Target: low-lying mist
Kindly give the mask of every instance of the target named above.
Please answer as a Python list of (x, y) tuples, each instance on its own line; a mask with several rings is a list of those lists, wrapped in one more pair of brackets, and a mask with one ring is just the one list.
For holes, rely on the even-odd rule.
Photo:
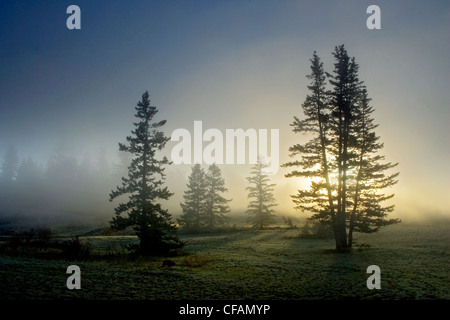
[(95, 159), (86, 158), (80, 161), (73, 156), (63, 153), (57, 153), (51, 156), (46, 163), (39, 163), (30, 156), (20, 161), (14, 146), (10, 146), (7, 151), (1, 164), (0, 181), (0, 223), (23, 223), (28, 222), (43, 223), (73, 220), (83, 220), (92, 221), (96, 219), (111, 217), (114, 211), (114, 204), (109, 202), (109, 191), (120, 183), (121, 177), (127, 175), (127, 154), (122, 154), (118, 161), (111, 162), (104, 151), (99, 151)]
[[(132, 158), (127, 153), (99, 148), (93, 157), (86, 156), (79, 158), (63, 150), (58, 150), (48, 157), (47, 161), (37, 161), (31, 156), (21, 159), (15, 147), (11, 144), (0, 158), (0, 229), (15, 227), (71, 223), (108, 226), (108, 221), (114, 216), (114, 209), (124, 198), (109, 202), (109, 193), (121, 183), (121, 178), (127, 176), (129, 163)], [(226, 184), (229, 191), (226, 197), (234, 200), (230, 204), (232, 211), (228, 214), (230, 225), (249, 226), (245, 212), (247, 205), (245, 170), (236, 168), (236, 170), (226, 167), (223, 171)], [(167, 201), (161, 201), (163, 207), (169, 209), (175, 224), (181, 212), (180, 202), (183, 202), (183, 196), (191, 166), (168, 166), (166, 185), (174, 195)], [(276, 193), (278, 203), (275, 226), (287, 226), (284, 217), (290, 218), (293, 224), (300, 227), (304, 224), (309, 214), (291, 209), (291, 211), (285, 209), (294, 207), (289, 196), (296, 190), (277, 182)], [(450, 221), (448, 214), (428, 208), (416, 208), (421, 214), (409, 210), (405, 207), (401, 212), (395, 211), (391, 216), (401, 219), (403, 223), (418, 223), (435, 224), (446, 223)]]
[[(47, 161), (39, 162), (30, 156), (21, 160), (15, 147), (11, 145), (0, 159), (0, 228), (19, 226), (29, 226), (73, 223), (108, 226), (108, 221), (114, 216), (114, 209), (125, 197), (109, 202), (109, 193), (121, 183), (121, 178), (127, 176), (129, 163), (131, 159), (130, 155), (123, 152), (100, 149), (94, 157), (90, 158), (86, 156), (80, 159), (62, 149), (49, 156)], [(180, 202), (182, 202), (190, 166), (175, 168), (171, 165), (167, 170), (166, 183), (170, 191), (176, 193), (167, 201), (161, 201), (162, 205), (170, 210), (175, 224), (181, 212)], [(234, 199), (232, 203), (232, 210), (228, 215), (230, 225), (249, 226), (245, 212), (247, 204), (246, 195), (241, 194), (245, 191), (246, 186), (239, 183), (239, 190), (236, 189), (236, 176), (224, 177), (230, 193), (226, 197)], [(294, 216), (290, 213), (278, 212), (274, 226), (282, 226), (286, 224), (283, 217), (290, 217), (293, 224), (298, 225), (305, 219), (305, 215), (299, 214)], [(245, 176), (239, 179), (245, 181)], [(238, 193), (240, 198), (235, 199)]]

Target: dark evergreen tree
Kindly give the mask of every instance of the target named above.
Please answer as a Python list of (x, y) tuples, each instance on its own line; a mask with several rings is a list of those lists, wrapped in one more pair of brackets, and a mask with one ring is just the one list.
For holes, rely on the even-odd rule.
[[(393, 211), (393, 206), (384, 207), (379, 203), (390, 198), (394, 195), (386, 196), (379, 191), (396, 183), (397, 173), (385, 176), (384, 171), (393, 168), (396, 164), (382, 164), (384, 157), (377, 154), (383, 145), (378, 142), (378, 138), (372, 130), (376, 128), (371, 117), (373, 110), (368, 104), (367, 91), (358, 77), (359, 67), (354, 58), (350, 58), (343, 45), (335, 48), (333, 55), (336, 61), (333, 74), (325, 73), (321, 62), (315, 51), (311, 63), (311, 74), (306, 77), (312, 81), (308, 88), (310, 92), (302, 106), (305, 117), (303, 121), (294, 116), (293, 132), (308, 133), (312, 139), (304, 144), (296, 144), (290, 148), (291, 156), (301, 155), (301, 159), (284, 164), (285, 167), (300, 167), (301, 169), (290, 172), (286, 177), (296, 177), (313, 178), (310, 190), (299, 190), (297, 195), (291, 196), (297, 208), (313, 212), (312, 218), (322, 223), (331, 225), (335, 238), (337, 251), (344, 251), (352, 246), (353, 232), (375, 232), (382, 226), (400, 222), (395, 219), (386, 219), (387, 213)], [(330, 91), (326, 91), (326, 80), (327, 76), (332, 87)]]
[(323, 68), (323, 64), (315, 51), (311, 60), (311, 73), (306, 77), (312, 81), (308, 87), (311, 92), (307, 96), (302, 106), (305, 117), (302, 121), (298, 117), (294, 116), (294, 121), (291, 125), (295, 133), (308, 134), (312, 139), (304, 144), (297, 144), (289, 148), (291, 157), (301, 156), (301, 160), (297, 160), (286, 163), (282, 166), (299, 168), (285, 175), (289, 177), (314, 178), (310, 190), (298, 190), (298, 194), (292, 196), (297, 209), (314, 213), (313, 218), (318, 220), (323, 223), (334, 224), (336, 213), (333, 194), (334, 188), (331, 178), (332, 169), (331, 166), (332, 161), (328, 152), (331, 143), (329, 135), (330, 129), (329, 123), (330, 111), (330, 106), (328, 102), (328, 92), (326, 89), (326, 76)]
[(184, 203), (181, 203), (183, 213), (178, 220), (179, 223), (186, 228), (193, 229), (198, 229), (205, 225), (206, 194), (206, 178), (204, 170), (201, 168), (200, 164), (196, 164), (192, 167), (192, 171), (189, 177), (189, 181), (187, 185), (187, 189), (184, 193)]
[(220, 168), (215, 164), (209, 165), (209, 167), (205, 177), (206, 181), (206, 197), (205, 222), (206, 226), (210, 227), (223, 226), (227, 224), (227, 218), (225, 214), (230, 211), (228, 204), (231, 200), (226, 199), (221, 195), (229, 190), (225, 186), (224, 180), (222, 177)]
[(275, 184), (270, 184), (270, 180), (268, 176), (263, 174), (263, 168), (266, 166), (259, 161), (252, 167), (251, 176), (246, 178), (251, 185), (245, 189), (249, 191), (248, 198), (255, 198), (249, 203), (247, 212), (250, 216), (247, 221), (251, 223), (255, 229), (262, 229), (275, 222), (273, 207), (277, 205), (273, 193)]
[(349, 185), (355, 174), (354, 169), (351, 164), (357, 156), (351, 146), (352, 141), (358, 136), (358, 129), (355, 125), (358, 114), (358, 103), (361, 93), (362, 83), (358, 77), (358, 71), (359, 67), (354, 58), (350, 58), (343, 45), (335, 48), (333, 55), (335, 59), (334, 70), (333, 74), (327, 74), (329, 78), (330, 83), (333, 87), (330, 93), (330, 100), (331, 114), (329, 123), (331, 128), (332, 140), (330, 151), (335, 160), (334, 167), (337, 171), (337, 196), (336, 217), (333, 227), (336, 238), (338, 250), (345, 250), (348, 246), (348, 242), (346, 230), (347, 228), (346, 223), (348, 216), (349, 194)]
[(178, 238), (175, 225), (171, 221), (171, 215), (168, 210), (164, 210), (158, 200), (168, 200), (172, 194), (167, 187), (163, 186), (165, 178), (165, 166), (169, 164), (168, 158), (157, 159), (157, 152), (162, 150), (169, 139), (158, 129), (165, 124), (166, 120), (150, 123), (158, 111), (155, 107), (150, 105), (149, 93), (146, 91), (142, 96), (142, 100), (138, 102), (135, 108), (137, 112), (135, 116), (140, 120), (134, 124), (136, 130), (132, 130), (132, 135), (126, 138), (128, 145), (119, 143), (119, 150), (134, 155), (128, 170), (128, 177), (122, 177), (122, 185), (110, 193), (110, 201), (122, 195), (128, 195), (128, 202), (119, 204), (115, 211), (116, 216), (109, 222), (113, 229), (122, 229), (132, 225), (140, 240), (139, 247), (139, 253), (143, 255), (163, 254), (173, 249), (180, 248), (183, 244)]
[(378, 127), (371, 115), (374, 110), (370, 105), (370, 99), (367, 94), (367, 90), (363, 87), (359, 100), (357, 114), (355, 118), (355, 127), (358, 134), (354, 139), (351, 144), (356, 156), (350, 164), (354, 171), (354, 179), (351, 184), (350, 195), (353, 201), (349, 211), (350, 213), (348, 225), (348, 246), (351, 247), (353, 243), (353, 232), (357, 232), (372, 233), (377, 231), (383, 226), (398, 223), (400, 219), (388, 219), (387, 215), (394, 210), (394, 205), (389, 205), (385, 206), (381, 203), (392, 198), (394, 194), (387, 195), (380, 192), (383, 189), (389, 187), (397, 183), (398, 172), (386, 175), (386, 171), (397, 166), (397, 163), (383, 163), (386, 157), (378, 153), (383, 147), (383, 143), (379, 142), (380, 137), (375, 134), (374, 129)]

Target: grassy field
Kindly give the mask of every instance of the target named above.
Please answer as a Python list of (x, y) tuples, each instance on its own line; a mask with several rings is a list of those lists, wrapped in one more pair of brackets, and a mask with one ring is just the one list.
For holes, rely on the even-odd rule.
[[(136, 237), (124, 236), (97, 236), (83, 237), (81, 241), (89, 241), (95, 253), (109, 254), (110, 258), (79, 261), (41, 259), (0, 255), (0, 299), (144, 299), (182, 300), (187, 299), (255, 299), (284, 300), (349, 299), (386, 299), (390, 300), (409, 299), (450, 299), (449, 249), (450, 239), (450, 228), (449, 224), (419, 226), (415, 225), (400, 224), (388, 227), (373, 235), (357, 235), (358, 243), (369, 243), (370, 247), (344, 254), (333, 254), (334, 240), (299, 239), (299, 230), (276, 229), (259, 231), (247, 230), (210, 234), (180, 235), (186, 242), (185, 255), (171, 258), (177, 265), (173, 267), (160, 267), (164, 257), (133, 260), (116, 255), (123, 250), (125, 244), (136, 241)], [(81, 268), (81, 290), (69, 290), (66, 286), (66, 268), (73, 263)], [(378, 265), (381, 270), (381, 290), (369, 290), (365, 283), (370, 275), (365, 272), (369, 265)]]

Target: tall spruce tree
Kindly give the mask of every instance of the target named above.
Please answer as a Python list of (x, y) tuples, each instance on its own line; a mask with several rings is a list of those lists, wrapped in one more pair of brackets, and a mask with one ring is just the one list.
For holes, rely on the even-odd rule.
[(331, 166), (331, 158), (328, 152), (331, 142), (329, 138), (329, 127), (330, 107), (328, 101), (328, 92), (326, 89), (326, 77), (322, 62), (315, 51), (311, 60), (311, 73), (306, 77), (312, 81), (308, 87), (311, 93), (307, 95), (302, 107), (305, 118), (301, 120), (294, 115), (294, 121), (291, 125), (295, 133), (308, 134), (312, 139), (304, 144), (296, 144), (289, 148), (291, 157), (301, 156), (301, 160), (296, 160), (283, 164), (283, 167), (300, 167), (301, 171), (297, 169), (284, 176), (288, 177), (315, 178), (311, 186), (311, 190), (298, 190), (298, 194), (291, 196), (298, 209), (315, 213), (312, 218), (318, 220), (323, 223), (328, 223), (333, 224), (336, 216), (333, 194), (334, 190), (331, 178), (332, 169)]
[[(344, 251), (351, 247), (353, 242), (353, 232), (375, 232), (382, 226), (399, 222), (399, 220), (386, 218), (387, 213), (393, 211), (393, 206), (383, 207), (380, 203), (394, 196), (380, 193), (381, 189), (391, 186), (397, 182), (398, 173), (387, 175), (383, 172), (396, 166), (391, 163), (383, 164), (384, 157), (377, 154), (383, 145), (378, 142), (378, 138), (372, 130), (376, 128), (371, 117), (373, 108), (368, 105), (367, 91), (358, 77), (359, 67), (354, 58), (350, 58), (343, 45), (335, 48), (333, 55), (336, 61), (333, 74), (325, 73), (321, 62), (315, 51), (311, 63), (311, 73), (306, 77), (312, 81), (308, 87), (310, 91), (302, 106), (305, 117), (302, 121), (294, 116), (293, 131), (307, 134), (312, 137), (307, 143), (293, 145), (289, 150), (292, 157), (300, 155), (302, 159), (284, 163), (284, 167), (301, 167), (289, 173), (285, 177), (294, 177), (313, 178), (310, 190), (299, 190), (298, 194), (291, 196), (297, 208), (313, 212), (312, 219), (331, 225), (334, 232), (337, 251)], [(332, 86), (332, 90), (326, 90), (326, 77)]]
[(224, 180), (222, 177), (220, 168), (215, 164), (211, 164), (208, 168), (205, 179), (206, 181), (206, 193), (205, 216), (205, 220), (206, 226), (210, 227), (223, 226), (227, 224), (227, 218), (226, 214), (230, 211), (228, 204), (231, 200), (226, 199), (221, 195), (229, 190), (225, 186)]
[(246, 211), (250, 216), (247, 221), (251, 223), (255, 229), (262, 229), (275, 222), (274, 215), (275, 210), (272, 208), (277, 205), (273, 193), (275, 184), (270, 184), (270, 180), (268, 176), (263, 174), (263, 169), (265, 165), (259, 161), (253, 166), (250, 177), (247, 177), (247, 181), (249, 182), (250, 186), (245, 189), (249, 191), (248, 198), (254, 198), (254, 200), (250, 201), (248, 205), (248, 210)]
[(113, 229), (122, 229), (132, 225), (140, 240), (138, 252), (143, 255), (163, 254), (180, 247), (184, 244), (177, 238), (176, 227), (171, 221), (171, 214), (158, 203), (159, 199), (167, 200), (173, 194), (163, 185), (165, 178), (165, 166), (169, 164), (168, 158), (157, 159), (157, 152), (162, 150), (169, 139), (158, 129), (165, 124), (166, 120), (150, 123), (158, 111), (155, 107), (150, 105), (149, 93), (146, 91), (142, 96), (142, 100), (137, 103), (135, 116), (140, 120), (134, 123), (135, 129), (131, 131), (132, 135), (126, 138), (128, 144), (119, 143), (119, 151), (130, 153), (134, 156), (128, 169), (128, 177), (122, 177), (122, 186), (118, 186), (116, 190), (110, 192), (110, 201), (122, 195), (128, 195), (128, 202), (119, 204), (115, 211), (116, 216), (109, 222)]
[(198, 229), (205, 225), (206, 194), (207, 189), (205, 172), (204, 171), (200, 164), (195, 164), (192, 169), (187, 186), (187, 189), (184, 193), (184, 203), (181, 203), (183, 213), (178, 220), (179, 223), (186, 228), (191, 229)]
[(387, 219), (387, 215), (394, 210), (394, 205), (383, 206), (382, 203), (387, 200), (392, 198), (395, 194), (387, 194), (381, 193), (382, 189), (389, 187), (397, 183), (398, 172), (386, 174), (386, 171), (397, 166), (397, 163), (383, 163), (386, 157), (378, 153), (383, 147), (383, 143), (379, 142), (380, 138), (373, 130), (378, 127), (371, 116), (374, 110), (370, 105), (371, 100), (368, 96), (366, 88), (363, 88), (358, 103), (358, 114), (355, 121), (355, 126), (359, 133), (352, 142), (352, 146), (355, 150), (356, 156), (350, 164), (354, 171), (354, 180), (352, 181), (350, 193), (353, 203), (349, 211), (350, 213), (348, 225), (348, 246), (352, 248), (353, 240), (353, 232), (357, 232), (372, 233), (377, 231), (383, 226), (399, 223), (400, 219)]

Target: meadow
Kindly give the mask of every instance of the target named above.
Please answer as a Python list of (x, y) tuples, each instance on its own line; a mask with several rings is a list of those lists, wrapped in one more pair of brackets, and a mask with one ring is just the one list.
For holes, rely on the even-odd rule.
[[(172, 257), (130, 258), (126, 253), (125, 245), (138, 241), (136, 237), (128, 235), (114, 235), (108, 236), (88, 234), (79, 238), (84, 243), (89, 244), (92, 255), (98, 258), (70, 259), (37, 258), (24, 255), (12, 256), (4, 253), (0, 255), (0, 299), (32, 299), (47, 300), (60, 299), (115, 300), (240, 300), (244, 299), (265, 300), (298, 300), (339, 299), (365, 300), (369, 299), (396, 300), (408, 299), (427, 300), (450, 299), (449, 249), (450, 227), (448, 223), (433, 225), (400, 224), (387, 227), (374, 234), (356, 234), (358, 244), (351, 253), (340, 254), (333, 252), (334, 244), (333, 239), (302, 239), (298, 237), (299, 229), (278, 228), (263, 230), (243, 229), (201, 234), (179, 234), (186, 244), (183, 255)], [(68, 275), (65, 271), (69, 265), (78, 265), (81, 270), (81, 290), (70, 290), (65, 286)], [(378, 265), (381, 270), (381, 289), (369, 290), (365, 284), (369, 275), (366, 271), (369, 265)], [(171, 259), (177, 264), (172, 267), (161, 267), (164, 259)]]

